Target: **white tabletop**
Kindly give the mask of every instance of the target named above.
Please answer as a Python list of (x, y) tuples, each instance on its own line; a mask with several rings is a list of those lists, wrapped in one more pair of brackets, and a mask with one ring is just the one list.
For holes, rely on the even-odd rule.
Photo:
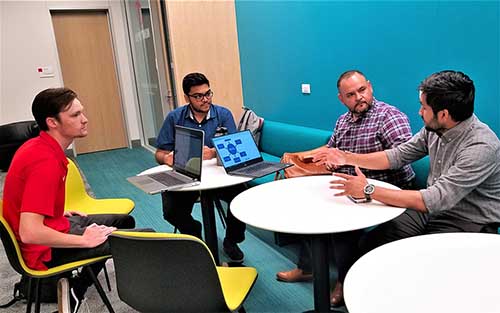
[(349, 313), (402, 313), (441, 312), (466, 313), (491, 313), (500, 312), (500, 296), (498, 287), (500, 283), (500, 236), (496, 234), (464, 233), (448, 233), (413, 237), (389, 243), (369, 252), (355, 263), (347, 274), (344, 286), (344, 294)]
[[(346, 197), (334, 197), (335, 190), (329, 189), (329, 183), (334, 177), (327, 175), (325, 176), (313, 176), (294, 178), (275, 181), (257, 186), (249, 189), (237, 196), (231, 203), (231, 212), (240, 220), (251, 225), (268, 230), (288, 233), (303, 234), (320, 234), (340, 232), (364, 228), (379, 224), (394, 218), (401, 214), (405, 209), (388, 206), (377, 201), (356, 204)], [(398, 188), (386, 183), (374, 180), (368, 180), (376, 185), (396, 189)]]
[[(223, 167), (216, 164), (216, 158), (209, 160), (204, 160), (202, 164), (202, 173), (201, 182), (199, 185), (175, 189), (175, 191), (196, 191), (213, 189), (236, 185), (242, 183), (252, 180), (252, 178), (239, 176), (235, 176), (227, 175)], [(171, 169), (171, 167), (164, 165), (160, 165), (144, 171), (138, 174), (139, 175), (149, 174), (163, 171)]]

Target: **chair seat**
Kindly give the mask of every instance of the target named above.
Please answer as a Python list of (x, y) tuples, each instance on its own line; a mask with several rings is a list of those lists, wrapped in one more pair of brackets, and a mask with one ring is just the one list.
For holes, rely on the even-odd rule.
[(233, 311), (237, 310), (242, 304), (249, 293), (257, 277), (257, 272), (255, 268), (251, 267), (226, 267), (218, 266), (217, 271), (226, 303), (229, 309)]
[(134, 210), (135, 204), (132, 200), (124, 198), (112, 199), (95, 199), (88, 196), (83, 198), (78, 199), (74, 199), (73, 198), (71, 202), (67, 201), (65, 209), (68, 210), (80, 211), (88, 214), (129, 214)]
[(76, 261), (50, 268), (46, 270), (35, 270), (31, 269), (24, 265), (22, 265), (27, 275), (32, 277), (41, 278), (49, 277), (58, 274), (70, 271), (81, 267), (86, 266), (102, 261), (104, 261), (112, 257), (110, 254), (103, 256)]

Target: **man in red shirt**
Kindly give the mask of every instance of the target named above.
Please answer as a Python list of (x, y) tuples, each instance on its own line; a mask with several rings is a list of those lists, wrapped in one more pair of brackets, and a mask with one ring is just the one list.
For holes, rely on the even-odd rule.
[[(75, 138), (85, 137), (88, 132), (87, 127), (88, 121), (83, 112), (83, 107), (73, 90), (64, 88), (42, 90), (35, 98), (32, 105), (32, 111), (41, 131), (39, 136), (28, 141), (18, 149), (13, 159), (5, 180), (3, 199), (4, 206), (3, 215), (13, 230), (19, 243), (23, 257), (28, 267), (33, 269), (42, 270), (76, 260), (110, 254), (110, 248), (106, 241), (109, 234), (118, 228), (132, 228), (136, 225), (133, 217), (126, 215), (108, 214), (104, 215), (88, 215), (78, 212), (64, 211), (65, 195), (65, 183), (68, 162), (64, 152)], [(77, 277), (60, 281), (66, 307), (70, 302), (72, 312), (76, 312), (87, 289), (92, 283), (92, 279), (83, 271)], [(103, 267), (104, 263), (94, 264), (93, 269), (96, 276)]]

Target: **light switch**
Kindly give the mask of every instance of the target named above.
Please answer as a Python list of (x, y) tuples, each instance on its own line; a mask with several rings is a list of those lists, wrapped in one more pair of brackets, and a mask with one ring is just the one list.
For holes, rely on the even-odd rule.
[(302, 84), (301, 87), (302, 93), (305, 94), (309, 94), (311, 93), (310, 84)]
[(37, 69), (36, 69), (39, 74), (39, 77), (42, 78), (52, 77), (56, 76), (54, 74), (53, 67), (51, 66), (39, 66), (41, 67), (37, 67)]

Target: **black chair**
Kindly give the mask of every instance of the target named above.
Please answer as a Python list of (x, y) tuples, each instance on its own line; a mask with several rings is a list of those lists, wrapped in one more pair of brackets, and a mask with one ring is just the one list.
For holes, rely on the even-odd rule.
[(7, 171), (10, 164), (15, 153), (20, 146), (26, 141), (31, 138), (38, 136), (40, 131), (38, 126), (35, 121), (22, 121), (3, 125), (0, 126), (0, 170)]

